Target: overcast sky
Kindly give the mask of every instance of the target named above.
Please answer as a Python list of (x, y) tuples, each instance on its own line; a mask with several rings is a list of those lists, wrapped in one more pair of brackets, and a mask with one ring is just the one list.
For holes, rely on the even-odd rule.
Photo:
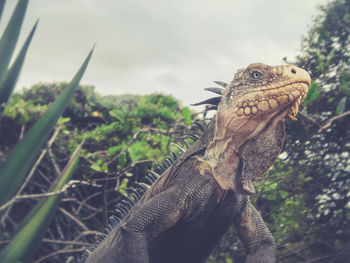
[[(19, 44), (22, 45), (23, 41), (36, 19), (40, 19), (39, 25), (28, 53), (17, 88), (26, 87), (38, 82), (68, 81), (72, 78), (92, 46), (97, 43), (93, 57), (81, 83), (94, 85), (99, 93), (106, 95), (130, 93), (137, 94), (148, 94), (154, 92), (160, 92), (172, 95), (186, 105), (208, 98), (211, 94), (203, 89), (212, 85), (213, 80), (230, 81), (235, 71), (252, 63), (259, 62), (271, 65), (283, 64), (282, 58), (286, 56), (290, 61), (298, 54), (302, 37), (307, 31), (317, 13), (317, 6), (325, 4), (328, 0), (190, 0), (143, 0), (30, 0)], [(4, 16), (0, 25), (1, 32), (17, 1), (9, 0), (5, 7)]]

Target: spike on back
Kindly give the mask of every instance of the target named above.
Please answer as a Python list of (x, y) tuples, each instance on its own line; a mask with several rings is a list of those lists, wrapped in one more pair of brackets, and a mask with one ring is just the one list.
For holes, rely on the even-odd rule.
[(220, 81), (215, 81), (213, 82), (224, 88), (226, 88), (228, 84), (228, 83)]
[(195, 127), (198, 127), (201, 132), (203, 132), (205, 128), (204, 125), (203, 125), (197, 121), (194, 121), (193, 123)]
[(197, 106), (207, 104), (217, 105), (219, 104), (221, 100), (221, 96), (217, 96), (219, 97), (214, 97), (203, 101), (198, 103), (192, 104), (193, 106)]
[(210, 91), (216, 94), (221, 95), (223, 94), (224, 90), (223, 88), (213, 87), (208, 87), (210, 88), (205, 88), (205, 90)]
[[(216, 109), (217, 109), (218, 104), (220, 103), (222, 96), (226, 87), (227, 87), (228, 83), (219, 81), (214, 81), (214, 83), (222, 87), (213, 87), (205, 88), (205, 90), (210, 91), (216, 94), (220, 95), (221, 96), (211, 98), (198, 103), (192, 104), (193, 106), (204, 105), (212, 105), (216, 106), (215, 110)], [(208, 108), (205, 110), (208, 111)]]
[(185, 149), (180, 146), (181, 145), (174, 143), (170, 143), (175, 146), (180, 150), (180, 154), (183, 154), (185, 151)]

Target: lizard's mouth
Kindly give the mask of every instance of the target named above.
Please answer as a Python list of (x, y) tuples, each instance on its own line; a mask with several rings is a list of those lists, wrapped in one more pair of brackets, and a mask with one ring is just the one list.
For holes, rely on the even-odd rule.
[(283, 86), (277, 88), (265, 89), (263, 95), (260, 95), (261, 91), (257, 92), (253, 92), (249, 94), (249, 98), (239, 104), (237, 111), (239, 115), (256, 116), (280, 112), (286, 113), (289, 118), (293, 120), (297, 120), (296, 116), (299, 111), (299, 107), (302, 102), (306, 96), (310, 83), (305, 81), (296, 82), (287, 84)]

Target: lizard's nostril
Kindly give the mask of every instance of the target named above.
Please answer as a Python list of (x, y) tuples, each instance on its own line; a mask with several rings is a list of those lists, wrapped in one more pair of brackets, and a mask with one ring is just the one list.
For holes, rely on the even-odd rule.
[(291, 72), (294, 74), (296, 74), (296, 70), (293, 68), (292, 67)]

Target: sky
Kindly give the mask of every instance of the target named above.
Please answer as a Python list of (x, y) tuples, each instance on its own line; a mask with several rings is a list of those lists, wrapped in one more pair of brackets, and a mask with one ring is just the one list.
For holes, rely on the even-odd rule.
[[(39, 19), (39, 24), (28, 52), (22, 72), (16, 88), (28, 87), (39, 82), (49, 82), (70, 81), (92, 47), (96, 43), (94, 53), (81, 84), (94, 85), (97, 92), (103, 95), (116, 94), (147, 94), (158, 92), (172, 95), (181, 101), (184, 107), (213, 96), (203, 88), (213, 86), (213, 80), (230, 81), (235, 71), (252, 63), (259, 62), (271, 65), (279, 65), (285, 63), (281, 60), (286, 56), (290, 62), (299, 54), (302, 36), (306, 35), (313, 19), (318, 13), (317, 7), (327, 3), (327, 0), (211, 0), (144, 0), (30, 0), (19, 43), (19, 48), (36, 20)], [(9, 0), (6, 4), (0, 27), (2, 31), (17, 1)]]

